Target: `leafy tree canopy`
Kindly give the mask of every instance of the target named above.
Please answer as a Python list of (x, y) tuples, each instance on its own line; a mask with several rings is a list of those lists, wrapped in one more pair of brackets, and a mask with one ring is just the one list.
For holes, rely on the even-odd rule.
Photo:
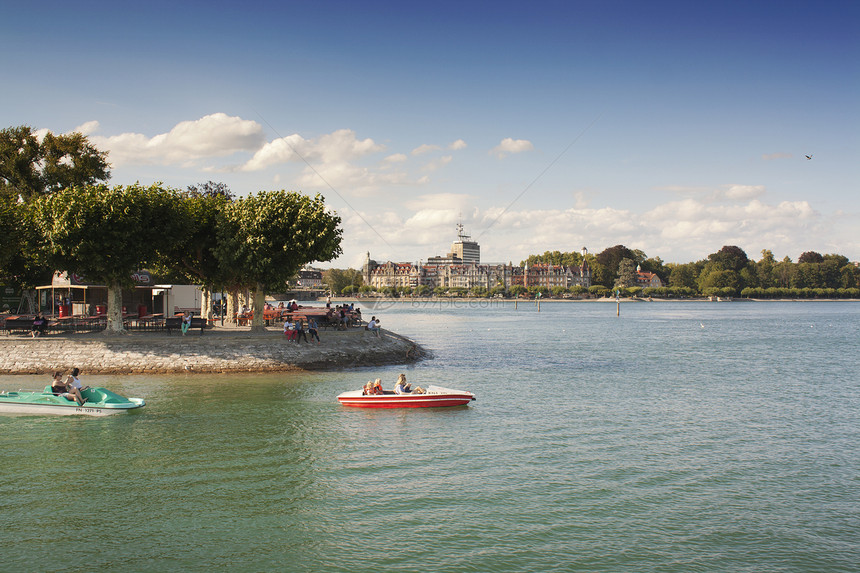
[(25, 197), (25, 201), (37, 196), (75, 186), (86, 186), (109, 180), (110, 174), (107, 153), (100, 151), (90, 143), (86, 136), (79, 133), (56, 135), (49, 132), (40, 140), (29, 126), (19, 126), (0, 130), (0, 194)]
[(346, 269), (336, 269), (332, 268), (323, 272), (323, 281), (329, 288), (332, 292), (342, 292), (345, 287), (350, 285), (358, 288), (363, 285), (363, 278), (361, 272), (352, 268)]
[(186, 229), (175, 207), (177, 199), (176, 193), (157, 184), (147, 187), (136, 185), (109, 188), (104, 185), (68, 188), (40, 197), (34, 204), (33, 224), (37, 227), (42, 239), (42, 245), (53, 268), (75, 272), (95, 281), (131, 286), (131, 273), (158, 260), (159, 253), (174, 243), (185, 241)]
[(738, 272), (748, 264), (749, 260), (745, 252), (740, 248), (736, 246), (723, 246), (718, 252), (710, 254), (708, 259), (713, 262), (720, 265), (723, 270), (730, 270)]
[(624, 245), (617, 245), (606, 249), (595, 256), (597, 262), (605, 267), (612, 273), (617, 273), (621, 260), (626, 258), (635, 262), (638, 260), (636, 254)]
[(824, 261), (824, 257), (820, 253), (813, 251), (808, 251), (803, 253), (802, 253), (798, 259), (798, 263), (820, 263)]
[(306, 264), (315, 261), (329, 261), (341, 254), (342, 231), (339, 227), (341, 221), (340, 217), (328, 211), (321, 194), (313, 198), (295, 192), (273, 191), (249, 195), (226, 205), (223, 224), (218, 227), (219, 246), (218, 255), (225, 267), (235, 273), (239, 285), (254, 289), (260, 286), (267, 288), (280, 288)]

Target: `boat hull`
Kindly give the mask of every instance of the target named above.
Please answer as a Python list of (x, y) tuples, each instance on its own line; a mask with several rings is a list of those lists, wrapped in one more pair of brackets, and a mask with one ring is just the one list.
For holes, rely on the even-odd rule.
[(345, 406), (367, 408), (427, 408), (464, 406), (477, 398), (470, 392), (449, 389), (440, 387), (430, 386), (425, 394), (399, 394), (388, 393), (381, 395), (363, 395), (361, 391), (353, 391), (342, 393), (337, 397), (339, 402)]
[(85, 389), (81, 394), (89, 400), (82, 406), (61, 396), (54, 396), (49, 387), (43, 392), (35, 392), (13, 391), (0, 393), (0, 414), (13, 415), (72, 415), (107, 416), (122, 413), (141, 408), (145, 405), (145, 400), (138, 398), (125, 398), (102, 388)]

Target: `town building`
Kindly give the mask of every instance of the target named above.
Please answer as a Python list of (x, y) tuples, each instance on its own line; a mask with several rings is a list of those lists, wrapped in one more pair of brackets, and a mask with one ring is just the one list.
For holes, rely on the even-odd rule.
[(476, 264), (480, 264), (480, 247), (478, 243), (471, 240), (471, 236), (465, 233), (463, 225), (459, 222), (457, 226), (458, 234), (458, 240), (452, 243), (452, 248), (450, 255), (458, 257), (466, 264), (472, 263)]
[(544, 264), (521, 267), (510, 264), (480, 264), (480, 246), (464, 232), (462, 224), (457, 224), (458, 240), (452, 244), (452, 250), (445, 256), (436, 256), (428, 258), (426, 263), (393, 262), (389, 261), (381, 264), (371, 259), (368, 251), (362, 270), (364, 283), (376, 289), (416, 287), (420, 286), (470, 289), (476, 287), (483, 287), (489, 290), (495, 287), (509, 288), (513, 285), (554, 287), (591, 286), (591, 270), (585, 258), (587, 251), (583, 246), (583, 261), (580, 266), (572, 267)]
[(322, 288), (323, 281), (322, 280), (322, 270), (314, 269), (308, 266), (306, 266), (298, 272), (294, 282), (296, 288), (311, 289)]
[(640, 265), (637, 265), (636, 276), (637, 286), (645, 288), (659, 288), (663, 286), (662, 280), (654, 273), (642, 271)]

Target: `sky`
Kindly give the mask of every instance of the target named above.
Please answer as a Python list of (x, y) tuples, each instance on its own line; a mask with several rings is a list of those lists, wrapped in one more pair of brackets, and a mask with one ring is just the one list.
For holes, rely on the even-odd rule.
[(160, 183), (178, 189), (211, 180), (226, 183), (237, 196), (278, 188), (321, 196), (342, 219), (343, 255), (318, 267), (360, 267), (367, 251), (377, 261), (415, 262), (449, 252), (459, 222), (481, 246), (482, 262), (517, 262), (546, 250), (599, 252), (618, 243), (669, 263), (702, 260), (725, 245), (737, 245), (756, 261), (764, 248), (795, 261), (802, 252), (836, 253), (860, 259), (860, 2), (663, 2), (659, 1), (471, 2), (288, 1), (274, 2), (3, 2), (0, 24), (0, 127), (24, 125), (56, 133), (83, 132), (100, 149), (110, 152), (111, 184)]

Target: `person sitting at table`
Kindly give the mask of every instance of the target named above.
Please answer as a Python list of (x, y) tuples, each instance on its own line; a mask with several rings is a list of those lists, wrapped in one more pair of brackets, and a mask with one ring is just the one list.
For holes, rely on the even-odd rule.
[(31, 337), (38, 337), (44, 334), (47, 326), (47, 320), (39, 313), (37, 313), (33, 321), (31, 332)]
[(284, 334), (287, 338), (288, 341), (295, 340), (296, 336), (295, 326), (290, 317), (286, 317), (284, 324)]

